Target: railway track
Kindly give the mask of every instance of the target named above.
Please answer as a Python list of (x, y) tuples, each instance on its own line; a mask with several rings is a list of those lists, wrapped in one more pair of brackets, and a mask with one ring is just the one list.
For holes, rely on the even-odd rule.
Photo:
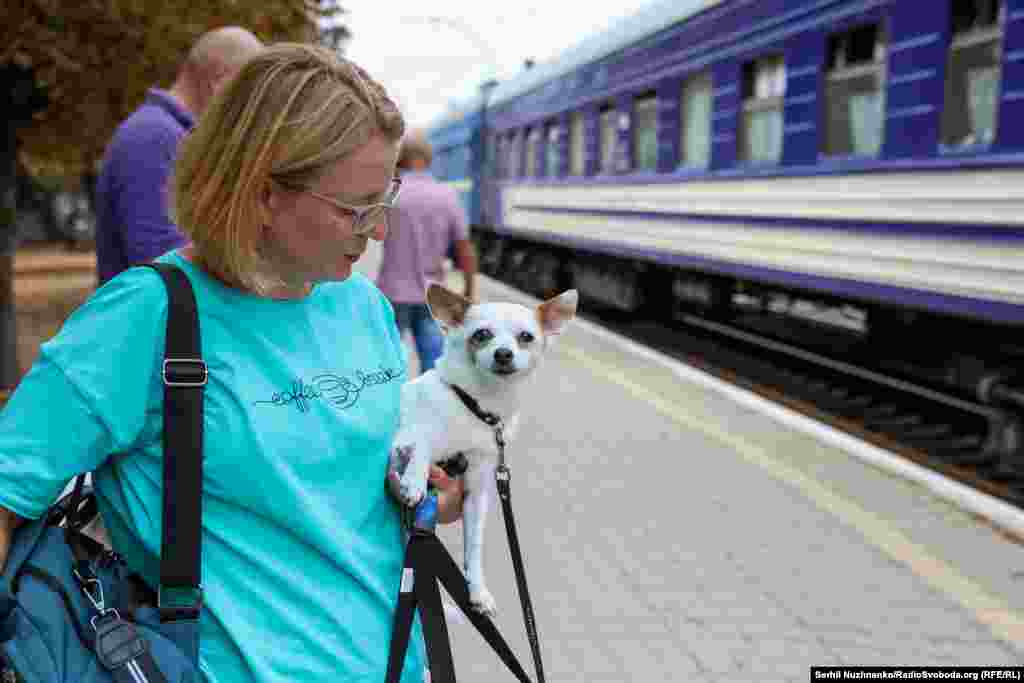
[[(927, 372), (898, 372), (915, 364), (890, 350), (871, 347), (854, 334), (844, 334), (796, 318), (741, 310), (725, 321), (679, 313), (671, 323), (630, 314), (585, 301), (582, 315), (642, 344), (907, 459), (923, 467), (1024, 510), (1024, 412), (1012, 405), (1024, 406), (1020, 390), (999, 386), (993, 390), (1009, 393), (1011, 408), (996, 407), (927, 379)], [(522, 290), (552, 289), (556, 282), (542, 282), (517, 269), (503, 269), (492, 263), (488, 274)], [(499, 270), (512, 274), (502, 279)]]
[[(671, 326), (659, 322), (630, 320), (610, 312), (596, 321), (663, 353), (899, 455), (950, 478), (1024, 510), (1024, 450), (1019, 416), (1010, 411), (987, 405), (891, 373), (784, 341), (766, 333), (751, 331), (749, 323), (741, 326), (684, 314)], [(838, 346), (838, 352), (851, 350)]]

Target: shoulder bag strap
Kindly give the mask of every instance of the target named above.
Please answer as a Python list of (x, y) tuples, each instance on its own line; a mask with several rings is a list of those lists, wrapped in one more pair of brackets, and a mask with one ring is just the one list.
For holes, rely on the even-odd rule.
[(165, 354), (161, 371), (164, 387), (163, 416), (163, 516), (158, 605), (161, 621), (174, 621), (197, 618), (202, 605), (201, 566), (201, 520), (203, 433), (203, 397), (208, 375), (207, 366), (202, 359), (197, 305), (189, 280), (182, 270), (169, 264), (154, 263), (145, 265), (158, 270), (168, 290), (168, 310)]

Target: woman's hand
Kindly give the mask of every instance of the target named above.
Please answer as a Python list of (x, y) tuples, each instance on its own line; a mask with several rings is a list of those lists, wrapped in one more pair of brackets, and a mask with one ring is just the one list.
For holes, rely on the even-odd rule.
[(438, 499), (438, 522), (442, 524), (449, 524), (461, 519), (463, 513), (464, 485), (463, 479), (450, 477), (444, 470), (437, 466), (431, 465), (429, 477), (429, 482), (437, 489)]
[[(450, 476), (441, 468), (432, 464), (429, 471), (428, 482), (436, 489), (438, 500), (437, 521), (442, 524), (449, 524), (461, 519), (463, 513), (464, 483), (462, 478), (455, 478)], [(401, 477), (409, 463), (408, 453), (396, 448), (391, 454), (387, 476), (387, 484), (391, 494), (397, 500), (401, 501), (400, 488)]]

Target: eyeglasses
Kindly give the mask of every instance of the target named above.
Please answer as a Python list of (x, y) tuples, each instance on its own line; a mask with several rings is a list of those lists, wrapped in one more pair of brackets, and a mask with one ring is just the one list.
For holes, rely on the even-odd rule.
[(401, 180), (394, 177), (381, 202), (359, 206), (350, 205), (339, 201), (329, 196), (301, 186), (284, 186), (306, 193), (331, 205), (352, 217), (352, 229), (354, 234), (360, 236), (369, 235), (382, 221), (386, 221), (390, 212), (396, 205), (401, 186)]

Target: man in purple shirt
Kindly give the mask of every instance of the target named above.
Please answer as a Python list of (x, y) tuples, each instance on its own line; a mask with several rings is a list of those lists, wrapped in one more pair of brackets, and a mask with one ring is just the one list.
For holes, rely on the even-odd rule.
[(184, 244), (186, 240), (169, 218), (167, 185), (176, 157), (178, 143), (212, 99), (214, 94), (234, 76), (246, 59), (263, 46), (260, 40), (250, 32), (238, 27), (224, 27), (202, 35), (190, 51), (169, 90), (151, 89), (144, 103), (119, 125), (107, 147), (96, 186), (97, 231), (96, 244), (98, 277), (101, 285), (130, 266), (148, 261)]
[(402, 185), (396, 209), (390, 214), (388, 235), (383, 243), (382, 258), (377, 279), (378, 286), (392, 303), (400, 332), (411, 331), (415, 344), (421, 372), (431, 369), (442, 352), (443, 340), (440, 330), (430, 314), (425, 298), (428, 282), (444, 282), (443, 263), (454, 246), (454, 263), (464, 276), (464, 296), (475, 299), (476, 253), (470, 238), (463, 209), (454, 190), (433, 178), (428, 170), (432, 160), (432, 148), (422, 131), (406, 134), (399, 157)]

